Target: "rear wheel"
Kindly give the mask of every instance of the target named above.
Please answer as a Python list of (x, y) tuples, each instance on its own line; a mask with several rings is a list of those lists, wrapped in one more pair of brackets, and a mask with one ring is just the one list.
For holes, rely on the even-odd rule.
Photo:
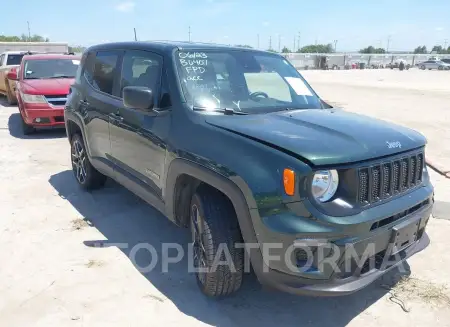
[(13, 105), (17, 103), (10, 88), (9, 83), (8, 81), (5, 81), (6, 85), (6, 91), (7, 101), (9, 105)]
[(242, 239), (236, 215), (233, 206), (227, 197), (218, 191), (206, 185), (200, 185), (192, 199), (190, 212), (194, 267), (197, 269), (196, 276), (198, 284), (202, 292), (208, 296), (215, 297), (225, 296), (237, 291), (241, 287), (244, 270), (244, 249), (235, 247), (237, 243), (241, 243)]
[(424, 65), (420, 66), (420, 69), (425, 70), (426, 69)]
[(71, 156), (73, 172), (76, 179), (78, 183), (83, 189), (87, 190), (91, 190), (95, 189), (100, 188), (105, 184), (106, 177), (93, 167), (89, 160), (85, 146), (82, 138), (79, 134), (75, 134), (71, 140)]
[(438, 66), (438, 70), (443, 70), (443, 66)]

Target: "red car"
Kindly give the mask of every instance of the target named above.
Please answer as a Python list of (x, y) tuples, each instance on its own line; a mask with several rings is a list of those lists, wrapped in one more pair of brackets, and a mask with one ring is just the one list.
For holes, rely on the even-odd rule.
[(37, 127), (64, 127), (64, 107), (71, 84), (73, 84), (80, 61), (80, 57), (72, 55), (62, 54), (31, 54), (23, 57), (20, 67), (15, 71), (8, 72), (8, 79), (17, 80), (16, 93), (20, 113), (22, 120), (23, 133), (27, 135), (33, 133)]

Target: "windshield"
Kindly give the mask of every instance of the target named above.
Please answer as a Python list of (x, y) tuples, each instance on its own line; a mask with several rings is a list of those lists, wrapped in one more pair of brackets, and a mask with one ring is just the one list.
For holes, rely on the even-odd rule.
[(21, 61), (24, 55), (22, 54), (8, 54), (7, 58), (7, 62), (6, 65), (20, 65), (21, 63)]
[(79, 64), (79, 59), (34, 59), (25, 61), (24, 66), (24, 79), (38, 79), (61, 78), (74, 78), (76, 74)]
[(179, 51), (176, 55), (176, 62), (185, 95), (194, 107), (206, 109), (231, 109), (248, 113), (258, 113), (291, 109), (311, 109), (322, 108), (320, 100), (298, 72), (287, 60), (277, 55), (268, 54), (250, 51)]

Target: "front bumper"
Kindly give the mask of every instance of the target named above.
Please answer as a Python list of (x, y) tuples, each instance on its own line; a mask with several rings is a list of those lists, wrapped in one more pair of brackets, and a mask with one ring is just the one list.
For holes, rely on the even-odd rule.
[(36, 127), (65, 127), (64, 116), (64, 106), (58, 107), (51, 106), (47, 104), (36, 105), (24, 104), (23, 110), (24, 118), (25, 122), (29, 125)]
[[(252, 215), (253, 225), (259, 244), (282, 243), (280, 247), (272, 249), (270, 258), (265, 251), (260, 251), (258, 260), (251, 256), (253, 267), (257, 261), (255, 272), (260, 282), (280, 290), (296, 294), (323, 296), (345, 295), (360, 290), (414, 254), (425, 248), (430, 243), (425, 231), (433, 206), (433, 187), (428, 184), (404, 196), (382, 205), (367, 210), (360, 215), (335, 219), (325, 216), (320, 216), (320, 212), (314, 212), (312, 206), (307, 209), (314, 217), (302, 217), (290, 214), (258, 218), (254, 211)], [(322, 244), (332, 245), (333, 249), (318, 256), (318, 247), (310, 252), (312, 259), (306, 267), (298, 259), (297, 247), (290, 251), (288, 249), (297, 243), (312, 244), (317, 241)], [(399, 226), (407, 226), (407, 233), (411, 232), (410, 224), (417, 224), (413, 239), (409, 238), (409, 243), (399, 242), (406, 245), (400, 249), (391, 248), (397, 240), (396, 236)], [(369, 247), (373, 251), (365, 253)], [(358, 260), (353, 260), (352, 252)], [(374, 264), (367, 265), (369, 261)]]
[(322, 282), (297, 277), (271, 269), (267, 272), (263, 274), (263, 278), (259, 280), (264, 284), (285, 292), (298, 295), (323, 296), (337, 296), (348, 295), (364, 288), (394, 268), (399, 266), (408, 258), (426, 248), (430, 242), (428, 235), (424, 232), (420, 239), (406, 249), (402, 255), (402, 259), (395, 262), (383, 269), (379, 269), (375, 268), (363, 274), (358, 274), (344, 278), (335, 278)]

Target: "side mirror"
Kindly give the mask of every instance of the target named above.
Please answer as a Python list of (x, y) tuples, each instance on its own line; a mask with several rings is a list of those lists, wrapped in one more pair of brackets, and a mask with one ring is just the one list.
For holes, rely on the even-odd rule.
[(18, 80), (18, 78), (17, 71), (14, 69), (12, 70), (7, 73), (7, 79), (14, 80)]
[(123, 102), (126, 108), (136, 109), (144, 111), (152, 111), (154, 104), (154, 98), (152, 90), (146, 87), (134, 86), (128, 86), (123, 88)]

